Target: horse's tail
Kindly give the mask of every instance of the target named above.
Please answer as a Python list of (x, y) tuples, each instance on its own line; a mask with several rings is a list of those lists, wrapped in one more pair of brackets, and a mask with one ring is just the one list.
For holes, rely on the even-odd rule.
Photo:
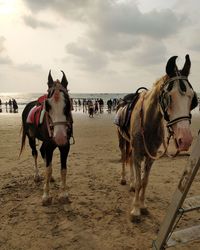
[(21, 142), (21, 147), (20, 151), (19, 156), (20, 157), (23, 150), (25, 146), (26, 135), (25, 130), (24, 124), (22, 123), (21, 131), (20, 131), (22, 135)]
[(121, 160), (125, 162), (126, 162), (127, 165), (130, 161), (131, 152), (132, 152), (131, 148), (130, 141), (129, 141), (123, 137), (119, 129), (116, 131), (118, 132), (119, 146), (122, 155), (121, 156)]

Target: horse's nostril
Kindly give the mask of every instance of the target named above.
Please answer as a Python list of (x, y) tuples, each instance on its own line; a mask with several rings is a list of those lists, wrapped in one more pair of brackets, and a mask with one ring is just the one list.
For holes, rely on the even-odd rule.
[(180, 139), (179, 137), (178, 141), (178, 145), (181, 146), (183, 142), (181, 137)]

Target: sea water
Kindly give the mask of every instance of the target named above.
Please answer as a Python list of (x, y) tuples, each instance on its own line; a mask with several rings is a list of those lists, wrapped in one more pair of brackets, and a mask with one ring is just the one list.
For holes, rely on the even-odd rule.
[[(0, 93), (0, 98), (2, 102), (2, 112), (6, 112), (6, 108), (5, 103), (9, 101), (10, 98), (12, 101), (13, 97), (17, 102), (18, 106), (18, 111), (20, 114), (23, 110), (26, 104), (32, 101), (36, 100), (41, 96), (45, 94), (43, 93)], [(115, 98), (119, 99), (124, 97), (127, 93), (69, 93), (70, 97), (77, 100), (78, 99), (90, 99), (94, 100), (102, 98), (106, 107), (106, 103), (109, 99), (113, 100)], [(199, 106), (192, 111), (192, 113), (199, 113)], [(200, 97), (200, 93), (197, 93), (198, 97)], [(9, 105), (8, 108), (9, 110)]]

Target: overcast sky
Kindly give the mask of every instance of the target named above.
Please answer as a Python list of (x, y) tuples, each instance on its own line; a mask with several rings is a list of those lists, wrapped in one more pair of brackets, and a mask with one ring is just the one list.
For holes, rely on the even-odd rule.
[(47, 88), (47, 75), (50, 68), (54, 79), (61, 78), (61, 70), (65, 71), (69, 84), (69, 90), (73, 93), (89, 92), (112, 93), (125, 93), (132, 92), (141, 86), (151, 87), (155, 80), (165, 74), (166, 61), (173, 55), (178, 55), (177, 65), (182, 68), (186, 53), (190, 55), (192, 65), (189, 79), (195, 90), (200, 93), (200, 2), (195, 0), (95, 0), (0, 0), (0, 92), (45, 92)]

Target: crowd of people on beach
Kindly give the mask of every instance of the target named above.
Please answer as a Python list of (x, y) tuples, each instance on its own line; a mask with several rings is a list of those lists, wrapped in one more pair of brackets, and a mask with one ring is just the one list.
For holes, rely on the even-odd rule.
[(90, 99), (82, 98), (84, 99), (78, 98), (75, 99), (72, 99), (73, 109), (76, 113), (76, 111), (81, 111), (84, 113), (88, 114), (90, 118), (94, 117), (95, 114), (100, 114), (104, 113), (105, 110), (109, 113), (116, 110), (116, 107), (119, 101), (120, 100), (116, 98), (107, 100), (106, 104), (105, 102), (102, 98), (96, 99), (88, 98)]
[(18, 105), (16, 99), (12, 98), (10, 99), (4, 103), (3, 103), (1, 99), (0, 100), (0, 112), (3, 112), (2, 105), (5, 105), (5, 109), (6, 113), (18, 113)]
[[(86, 114), (88, 114), (91, 119), (95, 115), (104, 113), (106, 111), (107, 113), (111, 113), (116, 111), (117, 104), (119, 103), (120, 99), (115, 98), (105, 101), (101, 98), (96, 99), (88, 98), (73, 98), (75, 99), (71, 99), (72, 103), (72, 109), (74, 112), (81, 111)], [(5, 105), (5, 109), (6, 113), (18, 113), (18, 105), (16, 99), (12, 98), (9, 99), (9, 100), (3, 103), (1, 99), (0, 100), (0, 113), (4, 112), (3, 111), (2, 105)], [(198, 96), (199, 110), (200, 112), (200, 99)]]

